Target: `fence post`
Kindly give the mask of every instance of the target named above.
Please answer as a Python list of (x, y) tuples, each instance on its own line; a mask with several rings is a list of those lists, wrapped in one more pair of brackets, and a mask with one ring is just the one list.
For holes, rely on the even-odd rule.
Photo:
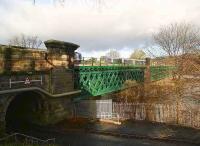
[(150, 61), (151, 59), (150, 58), (146, 58), (145, 67), (144, 79), (146, 83), (150, 83), (151, 82), (151, 78), (150, 65)]
[(177, 115), (176, 119), (176, 123), (178, 126), (179, 122), (179, 115), (180, 117), (179, 112), (179, 103), (180, 102), (176, 101), (176, 117)]
[(94, 58), (92, 56), (92, 67), (94, 63)]

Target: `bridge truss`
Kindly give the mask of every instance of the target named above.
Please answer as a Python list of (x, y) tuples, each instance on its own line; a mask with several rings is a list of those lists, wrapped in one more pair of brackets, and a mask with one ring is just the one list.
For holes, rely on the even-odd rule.
[(128, 80), (139, 82), (143, 82), (144, 80), (144, 67), (123, 66), (80, 66), (75, 68), (75, 78), (76, 84), (75, 82), (76, 87), (82, 90), (87, 94), (89, 94), (92, 96), (96, 96), (108, 93), (119, 90), (126, 87), (124, 87), (124, 83)]

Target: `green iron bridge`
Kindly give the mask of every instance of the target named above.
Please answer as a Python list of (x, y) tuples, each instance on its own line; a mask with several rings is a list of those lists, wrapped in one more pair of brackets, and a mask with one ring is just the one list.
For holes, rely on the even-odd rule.
[(104, 94), (120, 90), (124, 88), (124, 83), (129, 80), (130, 81), (144, 82), (144, 72), (145, 68), (144, 67), (140, 67), (128, 66), (130, 67), (122, 66), (81, 66), (75, 68), (75, 76), (76, 82), (75, 84), (77, 88), (81, 89), (84, 93), (85, 94), (93, 96), (103, 95)]
[[(0, 45), (0, 124), (3, 127), (12, 125), (18, 119), (18, 123), (22, 123), (21, 121), (31, 122), (42, 125), (53, 124), (67, 117), (70, 117), (71, 110), (73, 109), (72, 104), (73, 100), (81, 100), (93, 96), (97, 96), (121, 90), (128, 87), (125, 85), (126, 81), (132, 81), (138, 83), (150, 82), (162, 79), (170, 76), (173, 69), (173, 67), (163, 66), (150, 66), (149, 60), (147, 60), (146, 65), (136, 66), (124, 64), (112, 65), (97, 65), (93, 63), (91, 66), (87, 65), (83, 66), (75, 66), (74, 61), (75, 50), (79, 47), (78, 45), (71, 43), (54, 40), (50, 40), (45, 42), (48, 51), (40, 50), (36, 50), (13, 46)], [(0, 125), (0, 131), (2, 129)]]
[[(36, 71), (28, 72), (17, 72), (2, 74), (0, 78), (0, 93), (15, 92), (34, 90), (38, 90), (41, 92), (53, 97), (60, 96), (64, 96), (70, 94), (76, 93), (80, 93), (80, 97), (86, 97), (97, 96), (121, 90), (128, 87), (124, 85), (126, 81), (133, 81), (137, 83), (143, 83), (145, 80), (145, 73), (147, 70), (145, 66), (135, 67), (137, 66), (76, 66), (72, 69), (63, 69), (63, 68), (45, 71), (41, 71), (37, 72)], [(150, 81), (155, 81), (163, 79), (170, 76), (173, 69), (173, 67), (165, 66), (152, 66), (149, 71), (150, 73)], [(79, 95), (75, 95), (77, 96), (73, 98), (79, 97)]]
[[(138, 83), (142, 83), (145, 81), (145, 77), (146, 67), (142, 66), (141, 67), (131, 66), (78, 66), (80, 67), (75, 67), (74, 71), (75, 73), (75, 87), (81, 90), (82, 90), (83, 94), (89, 95), (92, 96), (96, 96), (105, 94), (120, 90), (121, 90), (128, 87), (124, 85), (127, 80), (128, 81), (134, 81)], [(150, 79), (151, 81), (155, 81), (163, 79), (170, 76), (173, 69), (173, 67), (167, 66), (151, 66), (149, 72), (150, 70)]]
[(116, 91), (120, 90), (125, 88), (124, 83), (127, 81), (133, 81), (138, 83), (142, 83), (146, 81), (154, 81), (162, 79), (168, 77), (173, 69), (173, 67), (167, 66), (150, 66), (150, 61), (148, 58), (146, 64), (136, 65), (118, 63), (110, 64), (103, 64), (101, 60), (99, 64), (93, 60), (95, 60), (94, 58), (90, 59), (92, 62), (88, 64), (88, 60), (84, 60), (76, 65), (76, 59), (74, 62), (75, 51), (79, 46), (75, 44), (71, 43), (53, 40), (45, 41), (46, 48), (47, 46), (47, 51), (43, 50), (39, 51), (13, 46), (12, 47), (4, 45), (0, 46), (0, 55), (2, 59), (0, 65), (0, 93), (3, 93), (21, 91), (32, 90), (32, 88), (36, 88), (46, 94), (53, 96), (58, 96), (67, 95), (75, 93), (79, 93), (84, 94), (90, 96), (97, 96)]

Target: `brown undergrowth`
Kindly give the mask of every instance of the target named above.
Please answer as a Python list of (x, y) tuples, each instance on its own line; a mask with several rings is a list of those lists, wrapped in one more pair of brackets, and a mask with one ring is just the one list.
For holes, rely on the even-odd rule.
[(149, 83), (139, 84), (135, 83), (130, 86), (129, 88), (125, 89), (118, 93), (114, 94), (115, 98), (116, 96), (116, 101), (123, 102), (133, 102), (152, 103), (172, 103), (175, 101), (182, 102), (183, 100), (186, 96), (184, 96), (190, 94), (192, 95), (188, 97), (194, 98), (198, 98), (198, 94), (200, 92), (200, 88), (198, 92), (198, 93), (191, 93), (193, 92), (191, 88), (196, 87), (196, 88), (200, 87), (200, 79), (192, 78), (186, 79), (188, 78), (176, 79), (169, 78)]

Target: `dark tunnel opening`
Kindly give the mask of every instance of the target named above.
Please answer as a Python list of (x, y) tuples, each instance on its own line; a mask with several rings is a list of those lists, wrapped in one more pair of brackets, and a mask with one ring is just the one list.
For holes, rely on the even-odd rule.
[(39, 108), (39, 105), (41, 101), (40, 95), (36, 93), (32, 92), (27, 92), (18, 95), (11, 101), (7, 109), (5, 120), (6, 122), (6, 131), (9, 132), (17, 132), (25, 130), (31, 128), (31, 125), (36, 117), (37, 112)]

